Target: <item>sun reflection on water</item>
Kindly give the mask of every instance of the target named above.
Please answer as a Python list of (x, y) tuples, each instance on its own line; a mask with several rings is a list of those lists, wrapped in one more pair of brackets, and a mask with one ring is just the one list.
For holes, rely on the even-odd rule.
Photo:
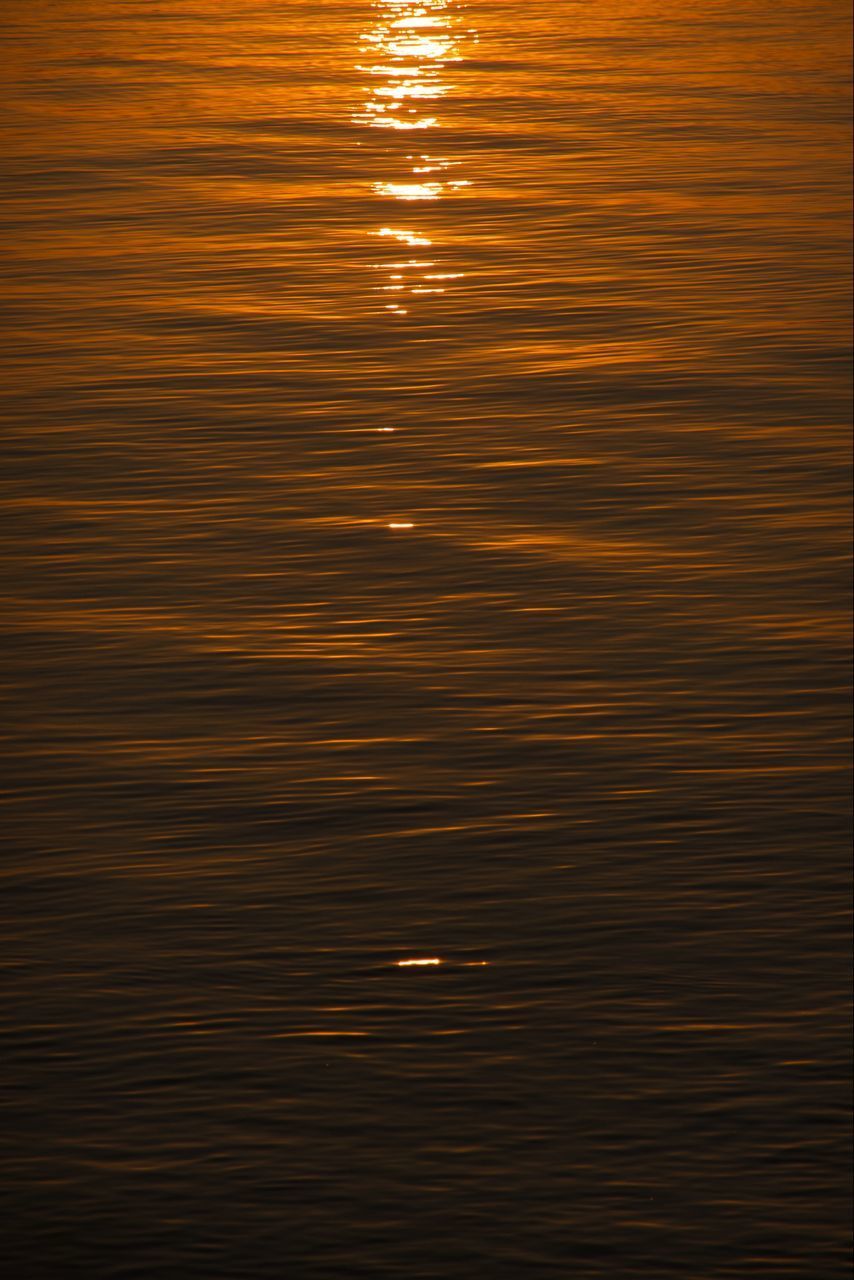
[[(390, 142), (394, 135), (404, 135), (409, 146), (413, 131), (439, 130), (442, 126), (439, 109), (442, 99), (454, 88), (448, 76), (455, 63), (461, 63), (459, 19), (452, 0), (376, 0), (374, 24), (361, 37), (360, 52), (364, 60), (356, 68), (365, 79), (366, 98), (353, 116), (354, 122), (368, 128), (389, 130), (390, 144), (384, 158), (391, 172), (370, 182), (377, 198), (414, 206), (423, 203), (434, 205), (460, 192), (471, 184), (451, 172), (460, 164), (449, 156), (425, 151), (404, 151)], [(439, 271), (423, 274), (440, 264), (433, 258), (375, 262), (374, 267), (387, 275), (387, 281), (376, 286), (376, 292), (400, 294), (399, 301), (381, 303), (383, 311), (401, 317), (409, 314), (405, 301), (446, 292), (447, 281), (464, 278), (461, 271)], [(381, 226), (370, 233), (375, 237), (390, 239), (408, 247), (433, 247), (434, 241), (422, 228)]]

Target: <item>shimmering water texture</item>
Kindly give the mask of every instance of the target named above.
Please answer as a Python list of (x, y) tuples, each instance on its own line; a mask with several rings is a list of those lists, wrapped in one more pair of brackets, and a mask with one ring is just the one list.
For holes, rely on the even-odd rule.
[(4, 591), (8, 756), (4, 772), (4, 1280), (835, 1280), (847, 1275), (848, 386), (848, 17), (842, 0), (709, 0), (702, 4), (556, 0), (12, 0), (4, 7), (4, 479), (11, 536)]

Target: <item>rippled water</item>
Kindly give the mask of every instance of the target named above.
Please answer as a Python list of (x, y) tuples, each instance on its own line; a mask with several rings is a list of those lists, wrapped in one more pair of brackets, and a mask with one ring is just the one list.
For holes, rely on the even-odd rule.
[(847, 404), (847, 6), (836, 0), (709, 0), (701, 5), (609, 0), (349, 0), (13, 0), (5, 15), (5, 473), (16, 569), (6, 575), (12, 749), (5, 776), (7, 1135), (8, 1277), (429, 1280), (798, 1278), (847, 1275)]

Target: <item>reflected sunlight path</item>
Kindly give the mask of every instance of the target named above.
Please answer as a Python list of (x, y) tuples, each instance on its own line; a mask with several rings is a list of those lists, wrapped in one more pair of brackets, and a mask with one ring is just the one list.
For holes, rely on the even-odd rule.
[[(441, 128), (440, 101), (455, 87), (449, 78), (454, 64), (464, 61), (460, 50), (459, 21), (453, 0), (376, 0), (376, 22), (361, 36), (359, 74), (365, 77), (366, 98), (352, 118), (355, 124), (389, 132), (388, 173), (371, 181), (372, 190), (379, 199), (409, 205), (444, 200), (471, 185), (454, 172), (461, 163), (429, 144), (427, 136)], [(428, 295), (444, 295), (449, 281), (463, 278), (464, 272), (441, 270), (442, 264), (432, 255), (402, 256), (400, 249), (426, 249), (437, 253), (437, 242), (420, 227), (407, 220), (400, 226), (396, 224), (376, 227), (369, 232), (396, 252), (371, 265), (384, 274), (375, 291), (382, 296), (381, 309), (398, 319), (408, 315), (413, 303)]]

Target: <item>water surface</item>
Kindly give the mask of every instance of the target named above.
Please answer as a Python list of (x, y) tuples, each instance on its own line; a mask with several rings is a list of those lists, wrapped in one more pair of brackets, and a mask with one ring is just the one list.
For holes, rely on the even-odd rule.
[(116, 1277), (251, 1280), (593, 1280), (833, 1280), (847, 1274), (846, 1105), (848, 398), (848, 15), (838, 0), (709, 0), (703, 5), (561, 0), (219, 0), (13, 0), (5, 17), (5, 476), (13, 555), (5, 584), (10, 759), (5, 772), (7, 1187), (10, 1280)]

